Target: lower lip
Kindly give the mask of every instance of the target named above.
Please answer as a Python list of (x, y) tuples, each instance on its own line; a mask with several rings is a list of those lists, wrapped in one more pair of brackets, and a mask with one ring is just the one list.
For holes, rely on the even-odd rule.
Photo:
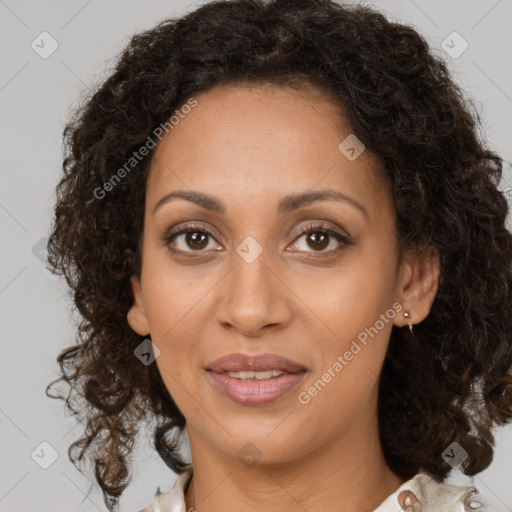
[(222, 393), (233, 401), (240, 404), (249, 406), (266, 404), (274, 401), (280, 398), (297, 386), (304, 376), (305, 372), (291, 374), (286, 373), (274, 378), (257, 381), (244, 381), (231, 377), (226, 374), (221, 374), (207, 371), (217, 389)]

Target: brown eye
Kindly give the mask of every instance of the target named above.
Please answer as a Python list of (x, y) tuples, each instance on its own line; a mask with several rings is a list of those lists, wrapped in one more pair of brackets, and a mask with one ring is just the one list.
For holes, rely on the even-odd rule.
[(189, 225), (190, 226), (185, 226), (178, 230), (170, 233), (162, 239), (172, 252), (177, 253), (187, 253), (189, 254), (195, 252), (199, 253), (206, 252), (206, 248), (214, 249), (219, 247), (219, 244), (212, 243), (210, 248), (208, 243), (216, 241), (215, 240), (212, 235), (206, 228)]
[[(296, 252), (317, 253), (328, 255), (331, 255), (340, 251), (345, 247), (352, 245), (352, 242), (345, 235), (338, 231), (323, 224), (314, 224), (303, 227), (299, 235), (292, 246), (292, 251)], [(300, 240), (305, 238), (305, 244)]]
[(188, 231), (185, 237), (185, 241), (188, 246), (194, 250), (203, 249), (207, 246), (207, 242), (205, 245), (205, 240), (207, 240), (208, 236), (206, 233), (197, 231)]
[(308, 234), (306, 238), (308, 244), (312, 249), (317, 250), (322, 250), (326, 248), (329, 244), (329, 235), (324, 233), (313, 232)]

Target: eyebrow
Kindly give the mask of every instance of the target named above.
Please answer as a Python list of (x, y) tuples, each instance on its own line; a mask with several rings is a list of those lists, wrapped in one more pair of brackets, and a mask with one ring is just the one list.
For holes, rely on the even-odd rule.
[[(361, 204), (351, 197), (337, 191), (330, 189), (319, 190), (319, 191), (291, 194), (284, 197), (278, 202), (278, 213), (283, 214), (290, 212), (309, 205), (317, 201), (333, 200), (340, 202), (347, 202), (356, 208), (368, 218), (368, 212)], [(216, 198), (205, 193), (194, 191), (176, 190), (162, 197), (156, 204), (153, 210), (153, 216), (158, 209), (172, 200), (178, 198), (187, 200), (209, 211), (217, 213), (224, 214), (226, 209), (222, 202)]]

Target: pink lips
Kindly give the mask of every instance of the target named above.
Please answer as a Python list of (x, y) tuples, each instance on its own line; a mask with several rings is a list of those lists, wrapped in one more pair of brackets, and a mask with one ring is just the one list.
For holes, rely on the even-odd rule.
[[(207, 365), (208, 374), (216, 388), (226, 396), (235, 402), (244, 405), (262, 405), (274, 401), (286, 394), (298, 385), (306, 373), (306, 369), (297, 363), (276, 354), (264, 354), (252, 356), (243, 354), (231, 354)], [(244, 381), (228, 376), (226, 372), (251, 371), (266, 371), (275, 369), (285, 372), (277, 377), (256, 381)]]
[(304, 371), (306, 369), (297, 363), (276, 354), (266, 353), (253, 356), (239, 353), (234, 353), (219, 359), (206, 366), (206, 369), (218, 373), (244, 371), (265, 371), (274, 369), (289, 373), (296, 373)]

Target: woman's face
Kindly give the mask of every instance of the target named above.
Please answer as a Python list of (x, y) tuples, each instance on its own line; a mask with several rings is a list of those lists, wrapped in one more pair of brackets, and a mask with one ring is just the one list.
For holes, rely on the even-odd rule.
[[(408, 308), (401, 293), (410, 274), (398, 265), (395, 214), (389, 187), (379, 178), (378, 161), (348, 139), (340, 151), (339, 145), (352, 133), (335, 108), (315, 89), (294, 90), (285, 88), (220, 86), (196, 97), (197, 103), (161, 141), (154, 153), (147, 183), (141, 279), (133, 277), (134, 304), (127, 317), (132, 328), (141, 335), (149, 335), (160, 351), (156, 363), (167, 388), (186, 419), (191, 446), (203, 446), (227, 456), (254, 456), (262, 462), (288, 462), (345, 438), (355, 447), (376, 432), (378, 381), (393, 324), (404, 327), (403, 311)], [(217, 359), (233, 354), (255, 355), (275, 354), (297, 363), (304, 371), (271, 377), (280, 381), (245, 382), (226, 375), (214, 377), (209, 369)], [(179, 196), (160, 203), (170, 192), (202, 197), (202, 205)], [(183, 229), (188, 231), (164, 241), (168, 234)], [(321, 191), (330, 198), (306, 198)], [(227, 381), (228, 395), (217, 383)]]

